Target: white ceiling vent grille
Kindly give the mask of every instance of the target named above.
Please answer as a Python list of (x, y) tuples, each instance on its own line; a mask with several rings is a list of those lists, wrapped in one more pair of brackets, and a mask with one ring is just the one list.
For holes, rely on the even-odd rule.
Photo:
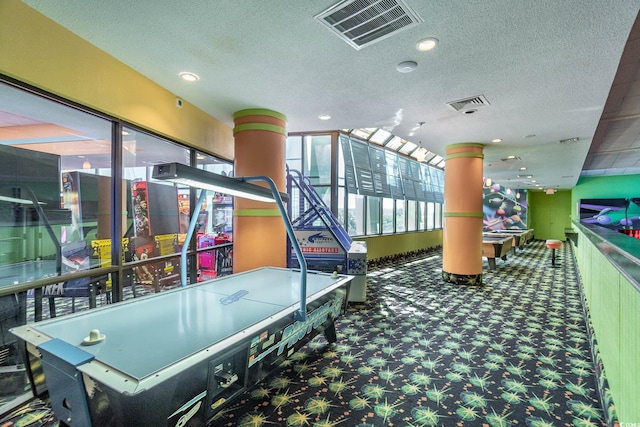
[(468, 110), (490, 105), (490, 104), (483, 94), (478, 96), (476, 96), (451, 102), (447, 102), (447, 104), (456, 111)]
[(402, 30), (410, 28), (422, 22), (421, 18), (402, 0), (345, 0), (314, 17), (333, 31), (350, 45), (358, 50), (392, 35)]

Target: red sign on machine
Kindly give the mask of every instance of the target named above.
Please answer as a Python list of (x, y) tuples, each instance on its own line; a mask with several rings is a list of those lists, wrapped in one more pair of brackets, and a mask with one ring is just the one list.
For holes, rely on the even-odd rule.
[(339, 252), (338, 248), (334, 247), (302, 247), (301, 250), (304, 253), (337, 253)]

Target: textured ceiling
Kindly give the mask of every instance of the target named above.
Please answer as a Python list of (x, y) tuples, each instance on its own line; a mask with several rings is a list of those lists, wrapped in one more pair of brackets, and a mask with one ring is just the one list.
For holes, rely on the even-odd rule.
[[(332, 0), (281, 0), (268, 2), (253, 0), (194, 0), (179, 2), (172, 0), (58, 0), (54, 1), (24, 0), (29, 5), (162, 86), (232, 127), (232, 113), (245, 108), (269, 108), (287, 115), (289, 132), (369, 127), (380, 127), (444, 157), (446, 145), (461, 142), (485, 142), (485, 175), (508, 187), (535, 188), (534, 178), (542, 187), (573, 188), (584, 166), (588, 175), (640, 173), (638, 68), (640, 43), (634, 34), (617, 77), (618, 65), (640, 7), (639, 0), (546, 0), (526, 1), (500, 0), (436, 1), (406, 0), (423, 22), (357, 51), (313, 18), (336, 3)], [(471, 115), (451, 108), (447, 102), (482, 95), (490, 102)], [(436, 50), (418, 53), (414, 44), (426, 36), (440, 39)], [(417, 61), (416, 71), (400, 74), (395, 66), (405, 60)], [(201, 77), (191, 85), (177, 78), (180, 71), (192, 71)], [(319, 114), (331, 114), (331, 121), (318, 120)], [(509, 155), (519, 156), (519, 161), (501, 161)], [(562, 144), (558, 141), (576, 137), (578, 142)], [(533, 179), (517, 178), (517, 174), (532, 174)], [(426, 123), (418, 134), (415, 130), (419, 122)]]

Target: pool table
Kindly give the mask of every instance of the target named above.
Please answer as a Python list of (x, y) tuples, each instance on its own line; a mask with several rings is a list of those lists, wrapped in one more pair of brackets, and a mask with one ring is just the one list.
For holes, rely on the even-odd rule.
[(490, 270), (494, 270), (496, 266), (495, 258), (500, 258), (506, 261), (507, 259), (507, 255), (512, 248), (514, 240), (513, 236), (494, 236), (489, 233), (483, 234), (482, 255), (487, 258)]
[(514, 246), (519, 249), (522, 250), (527, 243), (533, 240), (534, 229), (503, 229), (501, 230), (495, 230), (490, 233), (495, 234), (499, 234), (510, 235), (514, 237)]

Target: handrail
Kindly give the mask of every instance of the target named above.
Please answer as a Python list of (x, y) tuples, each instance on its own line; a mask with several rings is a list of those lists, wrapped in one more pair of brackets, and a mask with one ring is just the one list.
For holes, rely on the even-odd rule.
[(595, 224), (588, 224), (577, 222), (573, 222), (584, 235), (611, 263), (630, 283), (640, 293), (640, 247), (637, 239)]
[[(316, 192), (308, 177), (303, 177), (300, 171), (293, 169), (287, 169), (292, 181), (300, 191), (302, 195), (310, 204), (310, 208), (301, 213), (296, 222), (303, 226), (309, 221), (308, 215), (312, 210), (323, 221), (325, 225), (333, 231), (340, 242), (344, 245), (350, 246), (353, 240), (339, 222), (335, 218), (330, 210)], [(296, 179), (295, 175), (299, 176)]]
[(32, 203), (39, 216), (43, 222), (45, 226), (45, 228), (56, 248), (56, 270), (58, 274), (61, 274), (62, 268), (62, 259), (61, 261), (62, 254), (61, 245), (51, 226), (45, 213), (40, 204), (34, 191), (28, 186), (23, 186), (28, 192)]

